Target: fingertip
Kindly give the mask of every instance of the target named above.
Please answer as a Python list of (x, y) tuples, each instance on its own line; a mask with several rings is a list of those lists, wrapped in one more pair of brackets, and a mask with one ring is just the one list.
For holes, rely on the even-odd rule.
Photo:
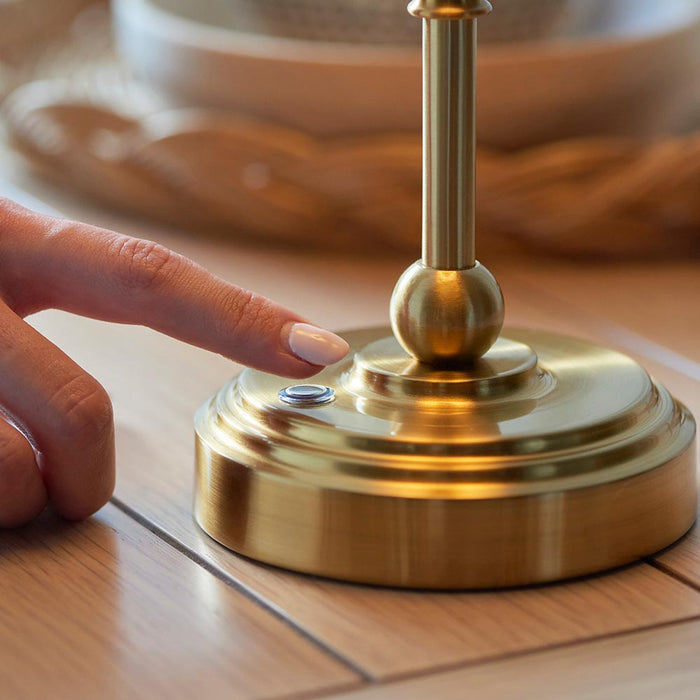
[(86, 519), (93, 515), (109, 502), (113, 492), (113, 488), (104, 491), (102, 494), (87, 500), (80, 499), (67, 501), (63, 500), (52, 499), (53, 506), (58, 514), (65, 519), (71, 521), (81, 521)]
[(313, 377), (319, 373), (324, 369), (324, 366), (318, 365), (312, 365), (306, 362), (292, 358), (292, 362), (286, 361), (284, 369), (274, 373), (289, 379), (308, 379)]
[(65, 473), (61, 479), (56, 479), (56, 474), (51, 472), (47, 475), (49, 498), (56, 512), (65, 519), (71, 521), (81, 521), (93, 515), (108, 503), (113, 494), (116, 482), (115, 453), (113, 441), (100, 447), (96, 456), (89, 460), (88, 464), (83, 465), (84, 470), (81, 475), (82, 483), (78, 482), (73, 478), (65, 479)]
[(305, 323), (293, 323), (287, 325), (283, 330), (283, 337), (290, 352), (297, 358), (310, 365), (314, 373), (325, 367), (341, 361), (347, 354), (349, 350), (349, 344), (341, 337), (327, 330)]

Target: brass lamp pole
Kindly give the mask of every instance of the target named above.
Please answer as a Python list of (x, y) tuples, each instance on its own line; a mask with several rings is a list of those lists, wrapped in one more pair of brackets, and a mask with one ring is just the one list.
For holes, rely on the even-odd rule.
[(486, 0), (413, 0), (408, 8), (424, 25), (424, 162), (422, 259), (411, 265), (398, 282), (391, 300), (391, 328), (374, 328), (345, 334), (353, 350), (347, 360), (321, 372), (310, 385), (290, 385), (287, 380), (250, 369), (242, 372), (201, 407), (195, 416), (196, 460), (195, 519), (208, 534), (238, 553), (290, 569), (364, 583), (425, 588), (477, 588), (520, 585), (577, 576), (630, 562), (671, 544), (693, 524), (697, 507), (694, 445), (695, 423), (690, 413), (628, 356), (586, 342), (539, 331), (507, 329), (499, 338), (505, 306), (497, 282), (475, 258), (474, 230), (476, 18), (492, 9)]
[(412, 0), (408, 11), (423, 20), (423, 230), (422, 259), (409, 268), (399, 280), (391, 301), (391, 318), (394, 334), (406, 351), (421, 362), (437, 365), (471, 365), (493, 345), (502, 327), (504, 311), (503, 297), (495, 279), (475, 258), (475, 198), (476, 152), (475, 112), (476, 92), (476, 18), (489, 12), (492, 6), (485, 0)]
[(475, 149), (476, 143), (475, 114), (476, 92), (476, 17), (491, 12), (490, 3), (483, 1), (456, 3), (431, 3), (415, 0), (408, 7), (410, 13), (423, 19), (424, 44), (423, 49), (423, 121), (424, 125), (423, 162), (424, 189), (423, 210), (423, 262), (428, 267), (445, 270), (460, 270), (475, 267), (475, 186), (476, 168)]

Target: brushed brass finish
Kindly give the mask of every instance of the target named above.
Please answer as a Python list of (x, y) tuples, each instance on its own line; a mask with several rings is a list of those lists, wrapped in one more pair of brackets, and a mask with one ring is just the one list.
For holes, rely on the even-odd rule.
[(551, 334), (512, 329), (499, 339), (504, 313), (503, 297), (495, 278), (474, 258), (474, 77), (475, 17), (491, 8), (486, 1), (414, 0), (409, 11), (424, 18), (424, 214), (423, 257), (400, 278), (391, 300), (391, 328), (350, 332), (351, 352), (347, 360), (318, 374), (314, 381), (334, 400), (321, 404), (289, 405), (288, 380), (247, 369), (200, 408), (195, 419), (197, 453), (195, 516), (202, 528), (218, 541), (244, 555), (290, 569), (358, 582), (421, 588), (477, 588), (522, 585), (580, 575), (627, 563), (672, 543), (692, 525), (696, 515), (695, 423), (690, 413), (628, 356), (584, 342)]
[(584, 342), (550, 334), (510, 329), (470, 371), (429, 369), (406, 354), (385, 328), (346, 334), (355, 351), (349, 360), (318, 375), (317, 382), (335, 388), (335, 402), (304, 410), (281, 403), (276, 395), (288, 380), (247, 369), (201, 408), (197, 415), (197, 483), (194, 511), (198, 522), (215, 539), (242, 554), (291, 569), (343, 579), (394, 586), (437, 588), (474, 588), (518, 585), (575, 576), (623, 564), (658, 550), (682, 535), (692, 525), (697, 510), (692, 416), (629, 357)]
[(475, 258), (475, 170), (476, 144), (475, 115), (476, 16), (490, 10), (488, 3), (470, 2), (417, 2), (409, 5), (409, 11), (423, 18), (423, 217), (422, 259), (403, 273), (393, 293), (390, 312), (393, 331), (404, 349), (420, 362), (440, 366), (469, 366), (491, 347), (501, 329), (504, 315), (503, 295), (495, 279)]
[(468, 269), (450, 270), (435, 269), (418, 260), (402, 274), (393, 292), (390, 308), (392, 328), (395, 336), (405, 350), (419, 361), (437, 366), (453, 365), (462, 367), (467, 366), (488, 351), (498, 337), (504, 318), (504, 303), (500, 287), (489, 271), (478, 263)]
[(423, 24), (423, 260), (427, 266), (442, 269), (463, 269), (475, 265), (475, 162), (476, 154), (475, 105), (476, 75), (476, 24), (475, 20), (451, 21), (425, 19)]

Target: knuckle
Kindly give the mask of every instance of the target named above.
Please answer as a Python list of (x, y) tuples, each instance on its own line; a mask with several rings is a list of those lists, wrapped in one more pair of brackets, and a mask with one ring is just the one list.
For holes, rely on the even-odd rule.
[(160, 244), (147, 240), (132, 238), (122, 238), (116, 242), (116, 256), (118, 268), (123, 286), (131, 292), (147, 291), (172, 277), (179, 269), (182, 263), (182, 257)]
[(55, 395), (52, 402), (61, 425), (61, 431), (65, 438), (74, 440), (91, 439), (111, 432), (113, 424), (113, 412), (111, 400), (103, 387), (94, 379), (88, 375), (75, 377), (66, 383)]

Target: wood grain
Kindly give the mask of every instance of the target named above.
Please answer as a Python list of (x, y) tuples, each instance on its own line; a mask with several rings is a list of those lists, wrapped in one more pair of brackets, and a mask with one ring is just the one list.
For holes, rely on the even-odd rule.
[(509, 265), (509, 271), (513, 276), (545, 294), (603, 322), (614, 322), (644, 337), (684, 355), (695, 362), (700, 362), (700, 267), (697, 262), (662, 261), (657, 260), (648, 263), (590, 264), (556, 261), (534, 261), (516, 270)]
[[(225, 381), (234, 368), (228, 362), (168, 340), (143, 329), (118, 328), (48, 312), (36, 320), (37, 325), (105, 383), (114, 398), (118, 431), (119, 467), (118, 498), (206, 560), (371, 674), (381, 679), (609, 634), (693, 616), (700, 612), (700, 594), (647, 565), (638, 565), (615, 573), (561, 585), (498, 593), (456, 594), (411, 593), (340, 584), (286, 573), (245, 560), (223, 549), (199, 531), (191, 520), (192, 448), (192, 414), (199, 403)], [(361, 267), (350, 259), (309, 257), (302, 252), (225, 247), (161, 235), (160, 240), (204, 262), (224, 276), (282, 300), (312, 318), (331, 327), (371, 325), (386, 317), (389, 294), (398, 275), (408, 261), (377, 262)], [(600, 328), (549, 306), (505, 268), (503, 275), (493, 266), (506, 289), (509, 323), (531, 325), (601, 339)], [(654, 368), (682, 390), (688, 379), (659, 365)]]
[(185, 698), (202, 694), (208, 698), (268, 698), (353, 685), (358, 679), (353, 673), (283, 623), (110, 505), (94, 518), (81, 524), (68, 524), (46, 514), (37, 524), (18, 530), (0, 532), (0, 674), (3, 698)]
[(677, 700), (697, 700), (700, 686), (700, 666), (697, 661), (700, 650), (700, 621), (694, 621), (662, 628), (499, 661), (478, 666), (332, 696), (333, 700), (423, 700), (428, 697), (443, 700), (462, 700), (467, 697), (487, 700), (510, 700), (514, 698), (536, 698), (540, 700), (611, 700), (657, 700), (662, 697)]

